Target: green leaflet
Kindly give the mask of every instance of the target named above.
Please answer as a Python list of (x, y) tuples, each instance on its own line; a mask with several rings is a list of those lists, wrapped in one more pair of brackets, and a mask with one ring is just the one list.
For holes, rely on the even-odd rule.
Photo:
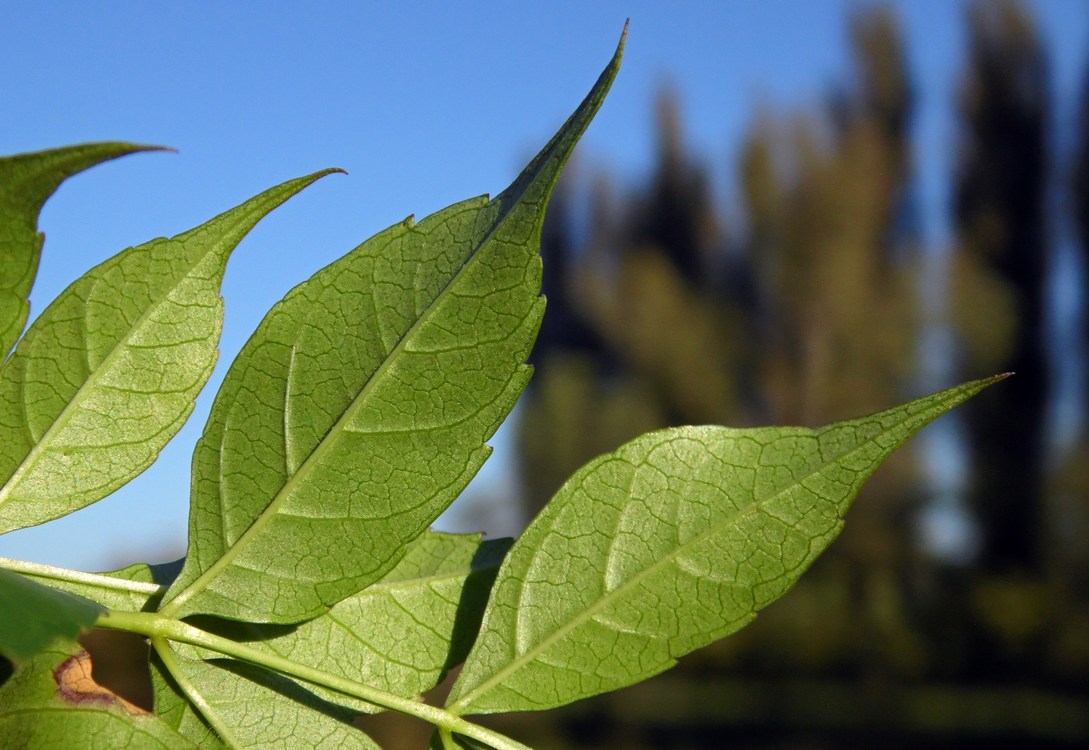
[(166, 596), (162, 614), (177, 617), (202, 614), (287, 624), (310, 618), (382, 577), (397, 561), (406, 543), (418, 536), (462, 490), (490, 452), (486, 442), (514, 404), (531, 374), (525, 362), (541, 320), (539, 236), (546, 203), (561, 167), (606, 94), (619, 65), (620, 49), (578, 110), (509, 188), (490, 202), (485, 196), (456, 204), (414, 225), (411, 219), (387, 229), (299, 285), (270, 311), (228, 372), (194, 456), (189, 550), (183, 571)]
[(3, 261), (0, 265), (0, 360), (6, 358), (22, 331), (29, 313), (28, 297), (37, 271), (44, 235), (37, 231), (38, 217), (43, 205), (65, 179), (96, 164), (138, 151), (159, 150), (160, 147), (110, 142), (88, 144), (0, 158), (0, 257)]
[(194, 750), (197, 746), (175, 732), (156, 716), (141, 711), (94, 684), (90, 677), (90, 663), (86, 653), (73, 644), (67, 649), (54, 648), (38, 655), (0, 688), (0, 735), (4, 747), (26, 750), (100, 750), (104, 748), (138, 748), (152, 750)]
[(145, 611), (154, 610), (166, 588), (180, 569), (182, 561), (151, 565), (144, 563), (133, 564), (117, 571), (102, 573), (88, 573), (51, 566), (0, 558), (0, 568), (18, 572), (29, 578), (59, 589), (91, 599), (112, 610)]
[(759, 610), (786, 592), (841, 529), (843, 516), (862, 484), (886, 456), (926, 424), (1004, 376), (962, 385), (871, 416), (818, 429), (691, 427), (660, 431), (642, 436), (579, 469), (516, 542), (499, 572), (477, 641), (449, 698), (448, 709), (457, 714), (546, 709), (631, 684), (670, 668), (679, 657), (734, 632), (754, 618)]
[[(213, 726), (226, 746), (235, 749), (254, 748), (292, 750), (303, 747), (369, 750), (379, 750), (378, 746), (361, 730), (352, 725), (355, 712), (324, 700), (293, 680), (251, 664), (227, 659), (205, 661), (197, 656), (198, 650), (190, 647), (156, 644), (156, 652), (169, 671), (175, 689), (191, 692), (189, 699)], [(189, 738), (203, 746), (209, 746), (209, 730), (191, 712), (192, 708), (174, 706), (168, 715), (178, 722), (178, 731), (192, 732)], [(163, 692), (162, 687), (156, 687), (157, 708)]]
[[(290, 660), (406, 697), (415, 697), (438, 685), (448, 670), (463, 661), (474, 641), (495, 575), (512, 540), (506, 539), (481, 542), (480, 535), (427, 532), (412, 542), (398, 564), (378, 582), (340, 602), (327, 613), (282, 634), (267, 632), (267, 640), (252, 640), (270, 629), (254, 626), (249, 637), (238, 638)], [(372, 711), (373, 706), (318, 689), (326, 699), (336, 698), (361, 710)]]
[(90, 629), (104, 609), (99, 604), (69, 593), (55, 590), (0, 567), (0, 654), (19, 664), (60, 640), (74, 641), (83, 631)]
[(125, 250), (86, 273), (55, 299), (29, 329), (0, 373), (0, 509), (0, 533), (41, 523), (97, 501), (145, 469), (192, 412), (194, 399), (212, 371), (222, 320), (222, 301), (218, 293), (228, 255), (260, 218), (329, 170), (281, 184), (189, 232)]

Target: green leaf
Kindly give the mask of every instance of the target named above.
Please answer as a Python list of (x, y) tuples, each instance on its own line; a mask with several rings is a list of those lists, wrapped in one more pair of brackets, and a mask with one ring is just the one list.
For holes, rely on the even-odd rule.
[(99, 615), (105, 611), (101, 605), (78, 596), (50, 588), (0, 567), (0, 653), (17, 664), (32, 657), (59, 640), (75, 640), (83, 632), (93, 626)]
[(194, 750), (197, 746), (176, 733), (154, 715), (143, 711), (94, 683), (89, 656), (76, 645), (64, 649), (53, 648), (36, 656), (0, 688), (0, 736), (4, 747), (26, 750), (100, 750), (104, 748), (131, 748), (171, 750)]
[(161, 564), (138, 563), (116, 571), (101, 573), (88, 573), (47, 565), (0, 558), (0, 567), (16, 572), (46, 585), (91, 599), (112, 610), (153, 611), (162, 595), (181, 567), (182, 560)]
[(541, 321), (539, 238), (545, 207), (560, 169), (605, 96), (619, 64), (620, 50), (577, 111), (512, 185), (494, 200), (481, 197), (456, 204), (414, 225), (411, 219), (385, 230), (294, 289), (270, 311), (228, 372), (194, 456), (189, 551), (183, 571), (168, 593), (161, 613), (179, 617), (197, 613), (282, 624), (311, 618), (381, 577), (396, 564), (407, 542), (419, 535), (463, 489), (491, 451), (486, 443), (526, 385), (531, 370), (524, 364)]
[(218, 292), (229, 253), (261, 217), (328, 171), (284, 183), (184, 234), (130, 248), (94, 268), (67, 288), (32, 325), (0, 372), (0, 505), (0, 532), (42, 523), (97, 501), (144, 470), (187, 418), (214, 365), (222, 318), (222, 301)]
[[(329, 612), (280, 635), (275, 631), (282, 626), (251, 627), (249, 635), (238, 640), (252, 640), (252, 646), (291, 660), (404, 697), (416, 697), (439, 684), (447, 670), (463, 661), (474, 641), (495, 575), (512, 540), (506, 539), (481, 542), (480, 536), (428, 532), (410, 544), (404, 557), (382, 580), (337, 604)], [(338, 700), (365, 711), (375, 710), (372, 705), (337, 696)], [(328, 699), (335, 695), (317, 690)]]
[(872, 416), (818, 429), (689, 427), (649, 433), (586, 465), (569, 480), (515, 544), (499, 572), (479, 636), (451, 694), (448, 709), (457, 714), (546, 709), (634, 683), (671, 667), (677, 658), (732, 633), (751, 621), (759, 610), (785, 593), (840, 531), (844, 514), (864, 481), (889, 454), (918, 429), (994, 382), (994, 378), (968, 383)]
[[(302, 747), (378, 749), (378, 745), (352, 723), (357, 713), (323, 699), (293, 680), (252, 664), (228, 659), (205, 660), (197, 656), (197, 648), (164, 646), (155, 650), (168, 666), (171, 677), (228, 747), (293, 750)], [(201, 731), (189, 720), (183, 720), (192, 730)], [(170, 653), (164, 654), (162, 648), (169, 649)]]
[(0, 265), (0, 361), (5, 358), (20, 335), (29, 313), (28, 297), (37, 271), (44, 235), (37, 231), (37, 221), (43, 205), (65, 179), (94, 165), (134, 152), (156, 150), (160, 147), (108, 142), (88, 144), (0, 158), (0, 257), (3, 261)]

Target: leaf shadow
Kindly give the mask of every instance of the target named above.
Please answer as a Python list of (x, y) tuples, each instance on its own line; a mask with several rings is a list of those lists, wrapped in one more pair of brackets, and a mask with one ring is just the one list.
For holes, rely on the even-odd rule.
[(284, 624), (256, 623), (232, 620), (211, 615), (195, 615), (185, 618), (187, 622), (196, 627), (209, 633), (223, 637), (237, 642), (248, 643), (267, 641), (290, 634), (296, 631), (302, 623)]
[(489, 597), (500, 566), (506, 554), (515, 541), (510, 538), (484, 541), (476, 551), (470, 564), (471, 573), (467, 576), (458, 601), (450, 641), (450, 647), (444, 669), (444, 673), (463, 662), (475, 642)]
[(323, 699), (294, 680), (256, 665), (231, 659), (211, 659), (208, 663), (232, 673), (241, 678), (337, 721), (351, 725), (357, 716), (358, 712)]

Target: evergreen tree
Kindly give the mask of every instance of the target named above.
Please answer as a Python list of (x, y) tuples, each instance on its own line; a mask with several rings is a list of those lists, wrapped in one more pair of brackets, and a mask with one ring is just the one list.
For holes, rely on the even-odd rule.
[(962, 367), (971, 372), (1012, 370), (1017, 374), (992, 396), (964, 410), (971, 467), (970, 503), (981, 529), (981, 567), (989, 572), (1037, 571), (1041, 560), (1045, 424), (1048, 378), (1043, 337), (1046, 254), (1045, 220), (1047, 79), (1043, 52), (1030, 18), (1017, 2), (978, 2), (970, 9), (968, 74), (960, 97), (963, 126), (953, 204), (958, 244), (952, 283), (954, 321), (960, 328), (966, 354)]

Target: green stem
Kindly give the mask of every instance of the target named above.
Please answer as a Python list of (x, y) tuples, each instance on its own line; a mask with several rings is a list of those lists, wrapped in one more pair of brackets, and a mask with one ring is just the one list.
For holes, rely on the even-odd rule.
[(494, 731), (470, 722), (445, 710), (406, 698), (298, 663), (270, 653), (203, 631), (184, 622), (155, 613), (128, 612), (111, 610), (96, 621), (97, 627), (133, 632), (150, 637), (154, 643), (156, 639), (175, 641), (207, 649), (358, 698), (367, 702), (422, 719), (443, 730), (475, 739), (499, 750), (530, 750), (528, 747)]
[(39, 578), (91, 585), (112, 590), (125, 591), (149, 595), (154, 595), (165, 591), (165, 587), (152, 583), (129, 580), (112, 576), (68, 569), (54, 566), (11, 559), (0, 557), (0, 567), (16, 572)]
[(449, 731), (440, 728), (438, 731), (443, 750), (458, 750), (458, 746), (454, 740), (452, 735)]

